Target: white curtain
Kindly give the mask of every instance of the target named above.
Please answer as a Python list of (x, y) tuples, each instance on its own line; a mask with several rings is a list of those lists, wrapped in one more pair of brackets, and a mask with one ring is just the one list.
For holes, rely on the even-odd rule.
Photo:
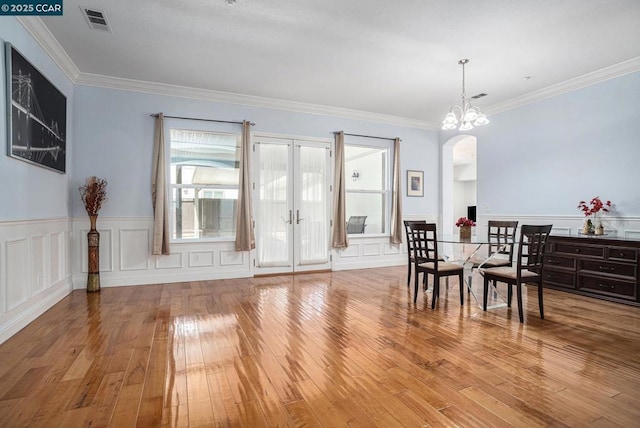
[(326, 148), (320, 147), (299, 146), (299, 165), (300, 173), (298, 186), (300, 194), (299, 209), (305, 219), (298, 224), (299, 240), (304, 245), (300, 245), (300, 265), (324, 263), (328, 261), (327, 211), (328, 207), (326, 179), (328, 172)]
[(395, 137), (394, 144), (394, 156), (393, 181), (391, 215), (391, 225), (390, 242), (394, 244), (401, 244), (402, 242), (403, 229), (402, 214), (402, 203), (400, 159), (400, 139)]
[(291, 237), (289, 223), (292, 219), (292, 213), (289, 212), (287, 192), (288, 186), (288, 156), (289, 146), (285, 144), (262, 144), (257, 145), (260, 166), (259, 189), (259, 202), (258, 213), (259, 225), (257, 229), (258, 250), (258, 265), (262, 267), (285, 266), (289, 264), (289, 244)]
[(151, 188), (154, 213), (154, 218), (152, 252), (153, 255), (169, 255), (170, 251), (169, 240), (170, 240), (169, 229), (169, 221), (166, 178), (165, 147), (163, 117), (163, 113), (157, 113), (155, 120), (155, 129), (153, 146)]
[(251, 122), (244, 120), (243, 124), (239, 178), (239, 185), (237, 214), (236, 221), (236, 251), (250, 251), (255, 248), (255, 241), (253, 223), (253, 214), (251, 196), (251, 177), (250, 172), (251, 168), (250, 155), (251, 150), (250, 133)]
[(348, 247), (346, 224), (345, 170), (344, 147), (344, 133), (341, 131), (335, 133), (335, 161), (334, 184), (333, 213), (332, 248), (344, 248)]

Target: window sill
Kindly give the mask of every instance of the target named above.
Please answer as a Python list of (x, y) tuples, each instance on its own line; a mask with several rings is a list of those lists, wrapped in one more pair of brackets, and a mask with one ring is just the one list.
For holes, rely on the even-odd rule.
[(348, 234), (348, 239), (358, 239), (377, 238), (388, 238), (391, 236), (388, 234)]
[(199, 244), (222, 243), (235, 242), (235, 238), (230, 237), (228, 238), (209, 238), (193, 239), (171, 240), (170, 243), (172, 245), (178, 245)]

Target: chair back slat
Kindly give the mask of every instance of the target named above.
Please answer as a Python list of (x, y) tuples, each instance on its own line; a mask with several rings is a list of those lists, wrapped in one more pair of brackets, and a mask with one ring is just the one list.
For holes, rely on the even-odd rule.
[(488, 255), (491, 256), (498, 252), (504, 254), (508, 254), (510, 265), (513, 261), (513, 249), (515, 241), (518, 224), (518, 221), (500, 221), (490, 220), (488, 223)]
[(433, 262), (437, 270), (438, 258), (438, 251), (436, 227), (436, 223), (414, 223), (411, 227), (412, 240), (414, 259), (423, 261), (424, 262)]
[(404, 224), (406, 236), (408, 254), (413, 258), (413, 248), (412, 227), (413, 224), (426, 224), (426, 220), (403, 220)]
[(532, 272), (541, 273), (543, 262), (543, 258), (548, 238), (553, 225), (544, 225), (540, 226), (534, 225), (523, 225), (521, 229), (517, 265), (518, 278), (522, 270), (528, 270)]

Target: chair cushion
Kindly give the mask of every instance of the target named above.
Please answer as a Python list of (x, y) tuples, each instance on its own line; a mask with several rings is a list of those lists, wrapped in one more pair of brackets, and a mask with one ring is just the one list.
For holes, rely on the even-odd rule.
[(496, 267), (501, 266), (511, 266), (510, 260), (499, 258), (492, 258), (486, 259), (473, 257), (468, 261), (471, 263), (473, 268), (477, 268), (481, 266), (484, 268)]
[[(481, 274), (501, 277), (515, 280), (517, 277), (517, 270), (515, 267), (507, 266), (505, 267), (493, 267), (481, 270)], [(534, 272), (522, 269), (521, 274), (521, 278), (526, 279), (534, 278), (538, 278), (540, 275)]]
[(492, 259), (486, 260), (482, 266), (487, 268), (502, 267), (511, 267), (511, 263), (507, 260), (494, 258), (495, 259)]
[[(459, 264), (444, 262), (438, 262), (438, 271), (443, 272), (462, 270), (465, 268)], [(432, 262), (428, 262), (426, 263), (422, 263), (418, 265), (419, 267), (431, 270), (435, 270), (435, 264)]]

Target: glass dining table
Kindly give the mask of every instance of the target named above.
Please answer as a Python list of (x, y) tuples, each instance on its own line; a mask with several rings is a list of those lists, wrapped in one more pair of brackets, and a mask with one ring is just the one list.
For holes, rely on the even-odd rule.
[[(464, 277), (468, 292), (472, 295), (477, 304), (481, 307), (483, 306), (484, 284), (484, 280), (480, 272), (487, 261), (491, 259), (507, 257), (509, 256), (499, 251), (491, 255), (488, 254), (489, 244), (488, 237), (484, 237), (472, 235), (470, 238), (462, 238), (456, 234), (438, 236), (438, 253), (445, 261), (460, 264), (464, 266)], [(494, 309), (508, 306), (505, 299), (491, 283), (488, 290), (487, 303), (487, 309)], [(432, 290), (427, 288), (426, 293)]]

